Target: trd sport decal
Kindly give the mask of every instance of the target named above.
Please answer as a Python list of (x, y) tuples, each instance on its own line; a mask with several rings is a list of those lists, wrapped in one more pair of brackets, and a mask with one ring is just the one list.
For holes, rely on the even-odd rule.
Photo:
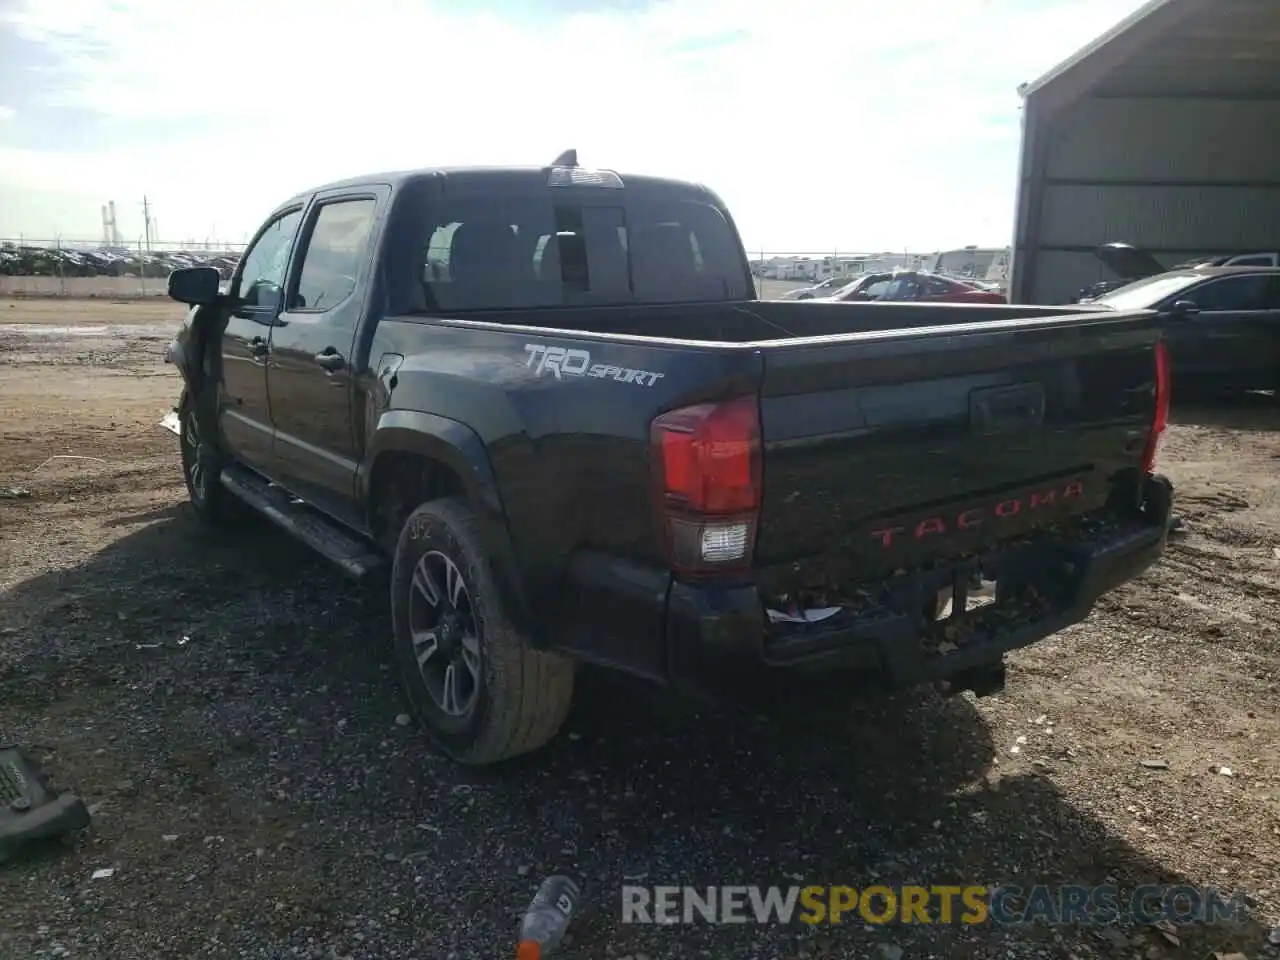
[(527, 365), (539, 376), (549, 373), (558, 379), (573, 377), (605, 378), (624, 383), (634, 383), (644, 386), (652, 386), (665, 374), (604, 364), (592, 364), (590, 353), (584, 350), (537, 344), (526, 344), (524, 349), (528, 356)]

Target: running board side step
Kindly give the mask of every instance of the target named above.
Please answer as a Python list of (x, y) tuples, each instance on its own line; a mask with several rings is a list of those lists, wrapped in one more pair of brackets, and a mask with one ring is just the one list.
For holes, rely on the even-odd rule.
[(279, 487), (243, 468), (234, 466), (222, 469), (220, 482), (228, 491), (293, 536), (338, 566), (352, 578), (363, 579), (385, 567), (386, 559), (359, 537), (349, 532)]

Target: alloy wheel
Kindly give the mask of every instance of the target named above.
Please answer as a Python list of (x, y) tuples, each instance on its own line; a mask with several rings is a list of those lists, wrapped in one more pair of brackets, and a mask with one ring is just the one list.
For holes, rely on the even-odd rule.
[(481, 686), (481, 664), (480, 643), (472, 600), (461, 571), (453, 560), (439, 551), (430, 551), (421, 556), (414, 568), (410, 586), (409, 625), (414, 657), (424, 686), (435, 705), (446, 715), (456, 718), (466, 716), (475, 705)]
[(186, 452), (186, 472), (192, 497), (197, 500), (202, 500), (204, 496), (205, 465), (203, 461), (203, 448), (197, 413), (193, 409), (188, 411), (182, 422), (182, 442)]

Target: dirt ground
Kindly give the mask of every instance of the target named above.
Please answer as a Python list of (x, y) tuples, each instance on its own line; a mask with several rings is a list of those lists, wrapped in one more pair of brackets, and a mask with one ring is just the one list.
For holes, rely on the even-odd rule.
[[(396, 722), (406, 708), (390, 674), (383, 606), (269, 527), (213, 534), (198, 529), (185, 503), (174, 438), (155, 426), (179, 390), (162, 350), (182, 314), (176, 304), (0, 300), (0, 740), (26, 744), (62, 784), (93, 806), (87, 833), (0, 868), (0, 957), (472, 958), (510, 956), (519, 914), (542, 876), (563, 869), (586, 879), (588, 906), (565, 953), (568, 958), (1012, 957), (1016, 958), (1280, 956), (1267, 935), (1280, 919), (1280, 416), (1275, 398), (1178, 409), (1161, 457), (1187, 527), (1155, 570), (1103, 600), (1089, 621), (1012, 657), (1008, 691), (983, 701), (916, 691), (861, 701), (836, 717), (779, 719), (713, 713), (589, 673), (566, 729), (545, 751), (492, 771), (463, 771), (434, 756), (419, 731)], [(634, 926), (620, 923), (621, 884), (797, 883), (968, 883), (1193, 884), (1247, 892), (1254, 920), (1237, 927), (1107, 927)]]

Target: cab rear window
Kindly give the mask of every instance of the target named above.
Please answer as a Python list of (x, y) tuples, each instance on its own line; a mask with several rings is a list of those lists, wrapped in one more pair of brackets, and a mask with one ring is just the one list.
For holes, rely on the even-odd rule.
[(412, 242), (420, 254), (412, 267), (425, 309), (442, 312), (581, 305), (611, 305), (719, 301), (749, 298), (752, 294), (732, 227), (715, 206), (690, 200), (624, 201), (615, 205), (599, 202), (583, 203), (550, 190), (546, 197), (465, 196), (439, 200), (412, 227)]

